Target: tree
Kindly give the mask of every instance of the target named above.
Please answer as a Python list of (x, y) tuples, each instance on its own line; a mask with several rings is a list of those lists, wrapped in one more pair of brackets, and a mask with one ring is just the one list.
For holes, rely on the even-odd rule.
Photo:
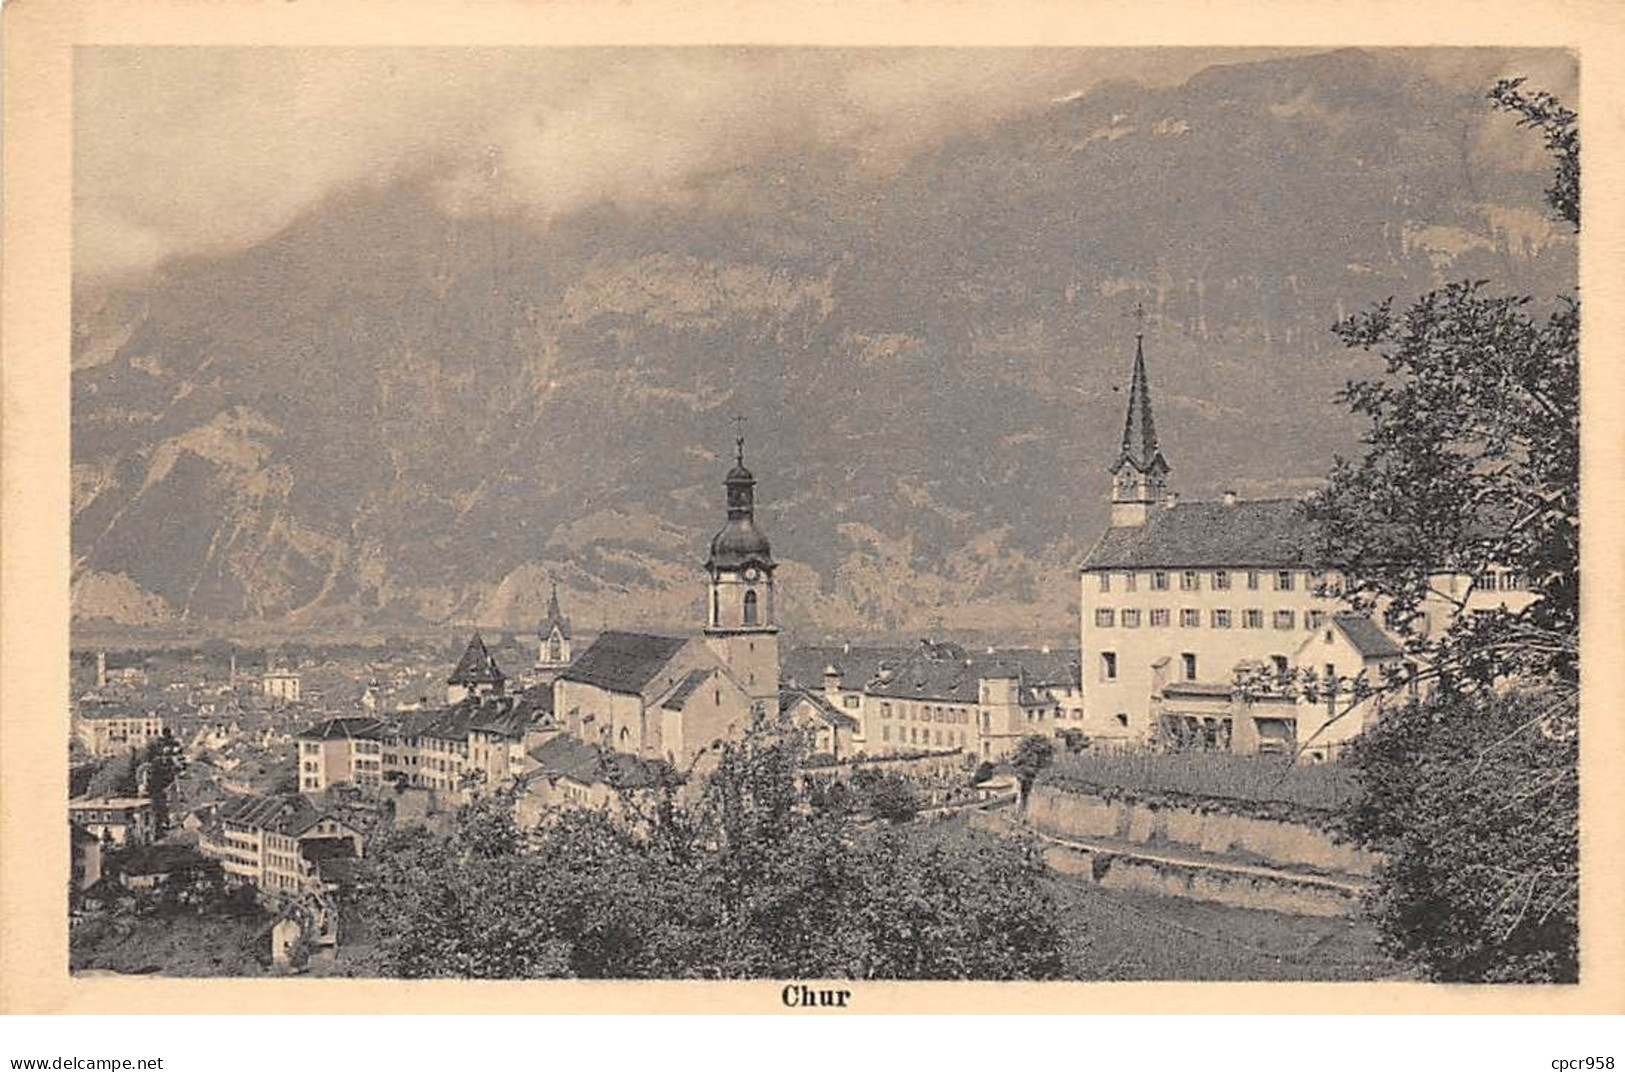
[(1020, 807), (1024, 812), (1032, 788), (1038, 777), (1053, 761), (1055, 750), (1053, 742), (1047, 738), (1039, 735), (1029, 735), (1020, 740), (1011, 759), (1011, 767), (1017, 779), (1020, 792)]
[[(1384, 376), (1347, 385), (1340, 398), (1368, 422), (1362, 458), (1337, 461), (1328, 487), (1309, 504), (1324, 539), (1323, 554), (1339, 567), (1350, 603), (1382, 618), (1403, 638), (1414, 670), (1370, 688), (1424, 685), (1426, 699), (1385, 711), (1382, 724), (1354, 749), (1353, 762), (1366, 796), (1350, 818), (1353, 832), (1391, 857), (1380, 877), (1375, 913), (1387, 941), (1438, 979), (1465, 980), (1570, 978), (1577, 962), (1577, 885), (1572, 865), (1578, 828), (1579, 414), (1579, 298), (1568, 294), (1543, 311), (1527, 296), (1493, 294), (1487, 281), (1463, 281), (1429, 293), (1399, 313), (1391, 300), (1335, 326), (1345, 344), (1383, 355)], [(1579, 143), (1575, 115), (1546, 93), (1527, 93), (1511, 79), (1493, 88), (1489, 99), (1543, 134), (1557, 164), (1546, 199), (1559, 218), (1579, 228)], [(1504, 570), (1523, 580), (1536, 599), (1520, 609), (1468, 613), (1467, 602), (1480, 583)], [(1430, 610), (1443, 604), (1455, 612), (1449, 630), (1429, 629)], [(1438, 583), (1450, 575), (1468, 578), (1465, 587)]]
[(158, 737), (149, 741), (142, 760), (147, 794), (153, 805), (156, 834), (161, 837), (169, 831), (171, 824), (171, 806), (174, 786), (187, 767), (185, 751), (166, 725)]
[(868, 805), (874, 816), (894, 824), (911, 822), (919, 812), (920, 800), (913, 787), (907, 778), (896, 772), (886, 772), (875, 784), (868, 798)]
[(377, 938), (374, 971), (393, 976), (648, 978), (1056, 978), (1062, 970), (1062, 943), (1043, 859), (1032, 845), (980, 833), (931, 830), (911, 825), (864, 829), (846, 808), (817, 807), (802, 781), (803, 742), (773, 726), (757, 726), (743, 740), (720, 744), (697, 794), (674, 780), (651, 791), (624, 794), (618, 812), (573, 809), (550, 814), (536, 830), (519, 830), (506, 791), (461, 808), (453, 830), (441, 837), (419, 829), (394, 834), (365, 862), (360, 911)]

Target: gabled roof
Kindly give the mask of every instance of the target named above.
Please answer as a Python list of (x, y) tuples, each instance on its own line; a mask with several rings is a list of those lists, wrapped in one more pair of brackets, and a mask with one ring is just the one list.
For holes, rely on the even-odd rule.
[(1086, 571), (1109, 569), (1254, 568), (1315, 568), (1320, 565), (1315, 528), (1298, 499), (1266, 499), (1225, 502), (1182, 502), (1169, 506), (1152, 506), (1143, 525), (1110, 527), (1086, 556), (1082, 568)]
[(497, 666), (477, 630), (471, 638), (461, 659), (447, 680), (449, 684), (467, 685), (496, 684), (505, 681), (505, 676)]
[(781, 662), (781, 681), (809, 689), (823, 687), (825, 667), (834, 667), (840, 675), (843, 688), (857, 691), (876, 677), (883, 663), (899, 664), (908, 658), (913, 649), (906, 647), (839, 645), (820, 645), (793, 648), (784, 653)]
[(1337, 614), (1332, 617), (1333, 624), (1341, 631), (1364, 658), (1391, 658), (1403, 655), (1403, 648), (1370, 619), (1356, 614)]
[(661, 706), (667, 710), (681, 711), (695, 691), (712, 675), (719, 672), (714, 666), (691, 670), (661, 701)]
[(312, 726), (298, 734), (299, 739), (308, 740), (358, 739), (378, 739), (388, 734), (389, 726), (379, 719), (365, 716), (343, 716), (325, 720)]
[(1013, 664), (1019, 668), (1023, 683), (1033, 686), (1059, 685), (1077, 688), (1080, 680), (1080, 653), (1078, 649), (1053, 649), (1011, 648), (994, 650), (988, 657), (1004, 665)]
[(828, 702), (822, 694), (808, 689), (794, 687), (781, 689), (779, 705), (780, 713), (788, 715), (798, 704), (805, 703), (809, 705), (814, 715), (837, 729), (855, 730), (859, 727), (857, 720), (850, 715)]
[(550, 778), (563, 777), (584, 785), (599, 784), (628, 789), (646, 788), (659, 784), (671, 775), (671, 768), (662, 762), (644, 759), (627, 753), (607, 752), (562, 732), (531, 751), (530, 758), (538, 764), (535, 774)]
[(318, 823), (325, 815), (301, 795), (289, 795), (260, 797), (243, 795), (236, 796), (221, 803), (216, 812), (216, 819), (221, 822), (231, 822), (250, 827), (264, 829), (288, 836), (296, 836)]
[(592, 685), (614, 692), (638, 694), (652, 681), (687, 642), (684, 638), (628, 632), (609, 631), (600, 634), (575, 663), (560, 674), (560, 679)]

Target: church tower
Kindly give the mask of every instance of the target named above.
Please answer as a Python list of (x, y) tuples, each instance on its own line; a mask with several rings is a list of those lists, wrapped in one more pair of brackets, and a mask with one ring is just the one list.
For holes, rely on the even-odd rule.
[(743, 462), (743, 436), (736, 439), (736, 464), (725, 477), (727, 522), (712, 540), (706, 566), (709, 578), (705, 639), (720, 661), (726, 665), (753, 700), (754, 709), (767, 713), (776, 702), (779, 689), (779, 642), (774, 605), (774, 572), (776, 567), (767, 538), (756, 526), (754, 515), (754, 477)]
[(554, 581), (545, 615), (538, 628), (538, 656), (536, 670), (541, 680), (551, 680), (559, 672), (569, 666), (572, 660), (570, 620), (562, 614), (558, 597), (557, 585)]
[(1166, 482), (1169, 466), (1158, 448), (1144, 355), (1143, 330), (1136, 333), (1136, 351), (1128, 409), (1120, 454), (1109, 470), (1113, 477), (1111, 519), (1112, 527), (1145, 525), (1151, 509), (1167, 496)]

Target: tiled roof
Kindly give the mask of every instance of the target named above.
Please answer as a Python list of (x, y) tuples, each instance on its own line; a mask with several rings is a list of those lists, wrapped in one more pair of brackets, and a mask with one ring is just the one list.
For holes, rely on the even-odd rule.
[(565, 734), (559, 734), (531, 751), (529, 757), (539, 765), (535, 773), (547, 777), (565, 777), (582, 784), (604, 784), (619, 788), (635, 789), (653, 786), (670, 776), (671, 768), (663, 763), (620, 752), (605, 752), (597, 747)]
[(1250, 500), (1178, 503), (1172, 506), (1153, 506), (1144, 525), (1110, 527), (1085, 557), (1083, 570), (1239, 567), (1281, 568), (1318, 566), (1315, 528), (1305, 515), (1301, 501), (1294, 499)]
[(302, 796), (294, 795), (260, 797), (241, 795), (227, 800), (220, 805), (216, 813), (217, 820), (268, 830), (288, 836), (295, 836), (310, 828), (323, 818), (323, 814)]
[(614, 692), (637, 694), (653, 680), (686, 642), (683, 638), (629, 632), (609, 631), (600, 634), (575, 663), (560, 674), (561, 679), (593, 685)]
[(530, 751), (529, 756), (538, 766), (538, 773), (548, 777), (567, 777), (583, 784), (589, 784), (598, 779), (600, 764), (600, 752), (596, 747), (564, 733), (560, 733)]
[(811, 705), (815, 715), (838, 729), (855, 730), (859, 727), (857, 720), (850, 715), (833, 705), (822, 695), (809, 689), (799, 688), (785, 688), (780, 691), (780, 714), (787, 714), (799, 703), (804, 701)]
[(1364, 658), (1381, 658), (1396, 657), (1403, 654), (1403, 648), (1368, 618), (1353, 614), (1339, 614), (1333, 616), (1333, 621)]
[(875, 678), (883, 663), (899, 664), (909, 657), (913, 649), (906, 647), (839, 645), (821, 645), (794, 648), (784, 654), (781, 661), (781, 681), (809, 689), (822, 688), (825, 668), (832, 666), (841, 674), (843, 688), (860, 689)]
[(713, 668), (699, 668), (689, 672), (660, 703), (663, 708), (675, 711), (681, 711), (689, 699), (704, 681), (717, 671)]
[(1005, 665), (1013, 664), (1020, 668), (1023, 683), (1035, 686), (1054, 685), (1076, 687), (1080, 679), (1080, 654), (1078, 649), (995, 649), (988, 658)]
[(500, 671), (485, 645), (480, 634), (475, 631), (461, 659), (448, 679), (448, 684), (470, 685), (499, 683), (505, 680), (505, 675)]
[(355, 739), (377, 739), (387, 735), (389, 727), (379, 719), (363, 716), (344, 716), (329, 719), (315, 725), (298, 734), (299, 739), (312, 740)]

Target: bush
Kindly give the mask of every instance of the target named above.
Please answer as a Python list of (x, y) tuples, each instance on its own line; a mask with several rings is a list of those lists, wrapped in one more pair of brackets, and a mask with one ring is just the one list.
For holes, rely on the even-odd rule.
[(971, 781), (973, 785), (979, 785), (984, 783), (991, 779), (995, 773), (995, 769), (992, 763), (984, 760), (977, 765), (973, 774)]

